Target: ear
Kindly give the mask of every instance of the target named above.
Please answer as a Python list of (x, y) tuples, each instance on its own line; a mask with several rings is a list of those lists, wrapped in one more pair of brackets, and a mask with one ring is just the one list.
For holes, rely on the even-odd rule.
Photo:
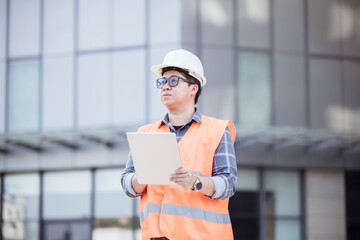
[(198, 85), (196, 84), (192, 84), (191, 87), (191, 91), (195, 96), (198, 91)]

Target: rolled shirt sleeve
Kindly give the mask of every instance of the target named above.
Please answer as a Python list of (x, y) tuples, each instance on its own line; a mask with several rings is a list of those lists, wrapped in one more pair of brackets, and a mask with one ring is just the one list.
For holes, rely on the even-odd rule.
[(213, 180), (214, 184), (214, 194), (209, 198), (214, 199), (224, 199), (229, 198), (235, 194), (235, 188), (237, 180), (237, 167), (236, 162), (235, 151), (230, 132), (227, 127), (226, 130), (218, 147), (214, 155), (213, 170), (211, 179)]
[(137, 197), (142, 195), (145, 193), (136, 193), (132, 186), (132, 178), (134, 177), (135, 173), (135, 171), (131, 154), (129, 153), (128, 161), (127, 161), (125, 169), (123, 173), (122, 172), (121, 181), (122, 187), (125, 193), (130, 197)]

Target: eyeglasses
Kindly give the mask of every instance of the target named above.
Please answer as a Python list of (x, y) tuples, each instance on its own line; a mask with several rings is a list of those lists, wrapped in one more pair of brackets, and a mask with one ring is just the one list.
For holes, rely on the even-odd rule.
[(161, 78), (157, 79), (156, 84), (158, 89), (162, 89), (165, 84), (168, 83), (169, 86), (172, 87), (176, 87), (178, 84), (180, 79), (186, 82), (192, 84), (196, 84), (184, 78), (177, 76), (172, 76), (168, 78)]

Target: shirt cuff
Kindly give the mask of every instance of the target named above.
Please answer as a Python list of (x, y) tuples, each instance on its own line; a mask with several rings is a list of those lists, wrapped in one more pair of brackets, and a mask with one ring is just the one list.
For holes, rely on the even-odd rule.
[(132, 178), (134, 177), (135, 173), (130, 173), (126, 176), (125, 181), (125, 186), (126, 190), (130, 195), (135, 197), (141, 195), (136, 193), (132, 186)]
[(221, 197), (224, 194), (225, 190), (225, 180), (218, 176), (214, 176), (216, 177), (211, 177), (211, 178), (214, 183), (214, 193), (211, 197), (211, 199), (217, 199)]

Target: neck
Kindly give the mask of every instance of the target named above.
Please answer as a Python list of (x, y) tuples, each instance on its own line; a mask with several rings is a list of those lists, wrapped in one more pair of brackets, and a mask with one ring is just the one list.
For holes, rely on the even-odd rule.
[(188, 108), (181, 110), (169, 110), (168, 116), (169, 118), (169, 122), (174, 126), (178, 126), (185, 125), (192, 117), (195, 111), (195, 106), (191, 107), (193, 108)]

